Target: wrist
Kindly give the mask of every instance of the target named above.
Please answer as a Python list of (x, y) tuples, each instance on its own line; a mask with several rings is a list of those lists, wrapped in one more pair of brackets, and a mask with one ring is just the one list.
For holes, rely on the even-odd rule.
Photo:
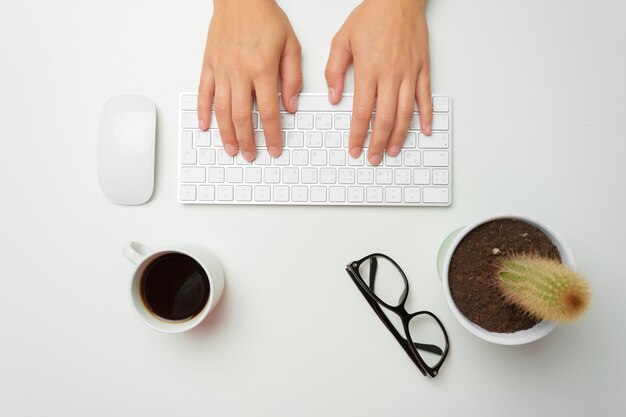
[(275, 0), (213, 0), (214, 9), (217, 8), (221, 8), (229, 6), (240, 7), (252, 6), (262, 4), (276, 4)]

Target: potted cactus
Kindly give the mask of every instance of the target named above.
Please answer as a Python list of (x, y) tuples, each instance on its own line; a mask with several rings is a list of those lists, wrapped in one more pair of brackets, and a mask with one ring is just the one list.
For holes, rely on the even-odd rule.
[(573, 321), (581, 316), (589, 305), (590, 293), (589, 286), (582, 276), (576, 272), (576, 266), (572, 252), (562, 238), (548, 225), (531, 217), (514, 214), (502, 214), (487, 217), (455, 231), (442, 244), (438, 258), (438, 270), (444, 286), (444, 295), (454, 315), (463, 326), (472, 333), (488, 341), (501, 344), (520, 344), (532, 342), (548, 334), (560, 323)]

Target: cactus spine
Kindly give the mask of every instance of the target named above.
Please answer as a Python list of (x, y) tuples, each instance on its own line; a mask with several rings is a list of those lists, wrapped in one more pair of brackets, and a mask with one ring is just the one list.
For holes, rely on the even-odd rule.
[(498, 284), (502, 292), (508, 300), (514, 303), (536, 319), (555, 321), (563, 323), (572, 321), (580, 317), (586, 310), (590, 302), (590, 289), (585, 279), (579, 274), (557, 261), (541, 257), (537, 255), (516, 255), (502, 261), (498, 273)]

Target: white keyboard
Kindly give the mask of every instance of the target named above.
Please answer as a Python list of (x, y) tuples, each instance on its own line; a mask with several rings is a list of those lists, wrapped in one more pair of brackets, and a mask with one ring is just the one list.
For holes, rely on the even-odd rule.
[(256, 106), (252, 112), (257, 158), (251, 163), (245, 161), (240, 153), (235, 157), (229, 156), (223, 149), (216, 118), (213, 113), (210, 129), (204, 132), (197, 129), (197, 97), (195, 93), (181, 93), (180, 100), (179, 172), (178, 190), (179, 202), (188, 204), (341, 205), (412, 206), (448, 206), (451, 202), (451, 181), (452, 117), (451, 100), (445, 96), (433, 96), (433, 133), (428, 137), (420, 132), (419, 115), (416, 108), (402, 150), (397, 157), (384, 156), (379, 167), (368, 164), (366, 153), (371, 134), (371, 125), (360, 157), (355, 159), (348, 154), (348, 143), (352, 106), (352, 95), (344, 95), (339, 105), (330, 105), (326, 94), (300, 94), (297, 114), (285, 112), (281, 102), (281, 117), (284, 150), (279, 158), (271, 157), (267, 151), (259, 115)]

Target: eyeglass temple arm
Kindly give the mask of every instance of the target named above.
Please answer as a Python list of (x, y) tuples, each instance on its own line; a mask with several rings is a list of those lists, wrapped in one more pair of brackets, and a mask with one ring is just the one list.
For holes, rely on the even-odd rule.
[[(443, 355), (443, 351), (438, 346), (430, 344), (425, 344), (413, 342), (414, 346), (418, 349), (439, 355)], [(378, 263), (376, 258), (372, 257), (370, 260), (370, 270), (369, 277), (370, 281), (369, 285), (372, 291), (374, 291), (374, 287), (377, 270), (377, 265)], [(387, 318), (383, 319), (376, 308), (374, 309), (379, 317), (385, 324), (388, 328), (391, 332), (391, 330), (387, 324)], [(399, 301), (400, 303), (406, 296), (407, 288), (405, 287)], [(405, 342), (403, 343), (408, 343), (408, 340), (404, 338), (400, 335), (397, 335)], [(370, 304), (374, 307), (371, 301)], [(400, 340), (398, 340), (401, 344)], [(395, 332), (395, 326), (394, 329)]]

